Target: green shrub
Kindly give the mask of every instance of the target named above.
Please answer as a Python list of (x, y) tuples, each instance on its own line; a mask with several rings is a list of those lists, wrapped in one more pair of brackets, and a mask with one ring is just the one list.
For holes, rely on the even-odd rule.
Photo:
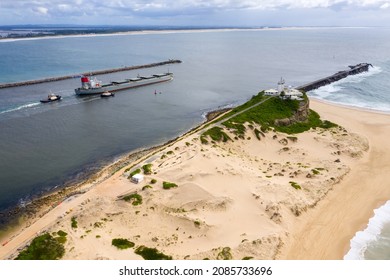
[(78, 227), (78, 223), (77, 222), (76, 217), (72, 217), (71, 220), (71, 227), (75, 229), (76, 228)]
[(150, 248), (143, 246), (139, 246), (135, 251), (135, 253), (141, 256), (146, 260), (172, 260), (172, 257), (164, 254), (161, 252), (160, 252), (155, 248)]
[(95, 222), (93, 226), (95, 227), (93, 228), (101, 228), (103, 224), (103, 222)]
[(66, 243), (67, 239), (67, 237), (65, 236), (59, 236), (55, 238), (59, 243), (64, 244)]
[(232, 260), (233, 257), (231, 253), (231, 248), (227, 247), (224, 247), (220, 253), (218, 253), (217, 258), (217, 260)]
[(320, 174), (320, 171), (316, 170), (317, 169), (312, 169), (313, 174), (316, 175)]
[(152, 164), (145, 164), (147, 165), (143, 165), (142, 167), (144, 174), (148, 175), (152, 174)]
[(128, 178), (131, 179), (131, 177), (137, 174), (141, 173), (141, 169), (137, 169), (132, 172), (130, 174)]
[(298, 138), (294, 136), (287, 136), (286, 138), (291, 141), (293, 142), (297, 142)]
[(210, 137), (212, 140), (220, 142), (220, 141), (227, 142), (228, 140), (232, 140), (223, 130), (222, 128), (218, 127), (213, 127), (203, 133), (201, 137), (201, 140), (207, 136), (211, 136)]
[(152, 189), (153, 187), (149, 185), (144, 185), (146, 186), (142, 187), (142, 191), (146, 190), (147, 189)]
[(301, 187), (301, 186), (295, 182), (291, 181), (288, 183), (290, 183), (292, 187), (294, 187), (297, 191), (299, 189), (300, 191)]
[(60, 236), (66, 236), (69, 235), (65, 232), (61, 230), (60, 230), (56, 233)]
[(163, 189), (169, 189), (178, 187), (178, 185), (174, 183), (169, 182), (165, 182), (164, 180), (163, 185)]
[(127, 239), (122, 238), (112, 239), (112, 245), (116, 247), (121, 250), (131, 248), (135, 246), (135, 243), (132, 242)]
[(158, 181), (155, 179), (151, 179), (150, 183), (153, 184), (154, 184)]
[(261, 140), (260, 134), (262, 133), (256, 128), (254, 131), (255, 134), (257, 139), (260, 140)]
[(202, 144), (208, 144), (208, 140), (207, 140), (205, 135), (202, 134), (200, 138)]
[(64, 246), (57, 240), (50, 235), (50, 233), (46, 233), (33, 239), (31, 243), (28, 248), (20, 252), (16, 259), (17, 260), (56, 260), (62, 258), (65, 252)]
[(132, 205), (136, 206), (142, 204), (142, 196), (137, 193), (133, 193), (133, 194), (128, 195), (124, 197), (123, 196), (123, 200), (128, 201), (126, 202), (131, 202), (132, 204)]

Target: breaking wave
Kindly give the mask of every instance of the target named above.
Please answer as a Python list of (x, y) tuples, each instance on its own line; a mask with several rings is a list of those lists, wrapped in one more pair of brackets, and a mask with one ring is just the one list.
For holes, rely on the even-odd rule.
[(381, 234), (385, 226), (390, 223), (390, 201), (386, 201), (388, 202), (379, 208), (374, 210), (374, 216), (370, 219), (366, 229), (362, 231), (357, 232), (350, 242), (350, 246), (351, 248), (348, 253), (344, 256), (344, 260), (361, 260), (366, 259), (365, 254), (367, 250), (373, 243), (378, 241), (381, 237)]

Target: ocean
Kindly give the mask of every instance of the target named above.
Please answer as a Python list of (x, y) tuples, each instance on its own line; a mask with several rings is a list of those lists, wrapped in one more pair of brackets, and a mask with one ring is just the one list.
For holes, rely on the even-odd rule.
[[(28, 86), (0, 89), (0, 214), (16, 205), (22, 205), (34, 198), (61, 187), (67, 182), (81, 178), (134, 150), (163, 143), (187, 131), (203, 121), (205, 112), (242, 103), (261, 90), (275, 87), (278, 80), (283, 77), (288, 85), (297, 86), (329, 75), (361, 62), (368, 62), (374, 66), (369, 72), (350, 77), (308, 93), (310, 96), (345, 105), (390, 112), (390, 78), (390, 60), (387, 53), (390, 48), (390, 28), (308, 28), (283, 30), (249, 30), (198, 32), (178, 32), (161, 34), (118, 35), (10, 40), (0, 40), (0, 83), (15, 82), (64, 75), (76, 75), (88, 71), (157, 62), (172, 59), (180, 59), (184, 63), (97, 76), (103, 82), (169, 71), (174, 73), (174, 80), (166, 83), (118, 92), (114, 98), (104, 99), (97, 97), (76, 97), (73, 90), (80, 85), (80, 78)], [(361, 246), (356, 254), (348, 253), (346, 258), (390, 258), (389, 254), (381, 254), (383, 250), (390, 252), (390, 214), (379, 208), (375, 217), (375, 230), (371, 230), (357, 241)], [(63, 100), (53, 104), (42, 104), (38, 101), (51, 92), (62, 94)], [(5, 218), (0, 216), (0, 231), (5, 228)]]

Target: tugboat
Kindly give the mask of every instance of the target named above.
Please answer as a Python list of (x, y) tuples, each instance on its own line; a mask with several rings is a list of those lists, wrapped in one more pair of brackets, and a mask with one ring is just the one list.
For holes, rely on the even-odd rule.
[(61, 96), (59, 95), (53, 94), (49, 94), (47, 98), (47, 99), (40, 100), (41, 103), (48, 103), (61, 100)]
[(116, 95), (114, 93), (107, 91), (105, 91), (105, 92), (101, 94), (101, 97), (105, 98), (108, 97), (113, 97)]

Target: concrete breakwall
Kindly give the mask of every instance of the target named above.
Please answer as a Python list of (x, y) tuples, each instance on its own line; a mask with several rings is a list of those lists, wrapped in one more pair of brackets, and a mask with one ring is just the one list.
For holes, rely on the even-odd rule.
[(169, 60), (155, 63), (147, 64), (143, 65), (129, 66), (118, 68), (107, 69), (94, 71), (83, 73), (57, 77), (53, 77), (41, 79), (24, 81), (20, 82), (10, 83), (6, 83), (0, 84), (0, 89), (5, 88), (23, 86), (36, 84), (63, 80), (70, 79), (83, 75), (99, 75), (118, 72), (124, 71), (137, 70), (135, 69), (150, 68), (170, 64), (181, 63), (181, 60), (175, 60), (171, 59)]
[(340, 71), (332, 75), (322, 79), (297, 87), (296, 89), (307, 92), (332, 83), (344, 78), (348, 77), (348, 76), (357, 74), (368, 71), (370, 66), (372, 67), (372, 65), (368, 63), (361, 63), (353, 66), (349, 66), (350, 70)]

